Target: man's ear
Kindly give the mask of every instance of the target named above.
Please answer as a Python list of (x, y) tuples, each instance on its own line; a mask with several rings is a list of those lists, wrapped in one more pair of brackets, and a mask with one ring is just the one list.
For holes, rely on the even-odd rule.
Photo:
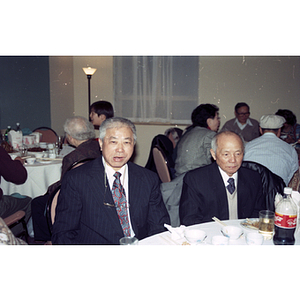
[(99, 137), (98, 141), (100, 146), (100, 150), (102, 151), (102, 141)]
[(263, 132), (260, 126), (259, 128), (260, 134), (263, 135)]
[(214, 151), (212, 150), (214, 149), (210, 149), (210, 152), (214, 160), (216, 160), (216, 156)]

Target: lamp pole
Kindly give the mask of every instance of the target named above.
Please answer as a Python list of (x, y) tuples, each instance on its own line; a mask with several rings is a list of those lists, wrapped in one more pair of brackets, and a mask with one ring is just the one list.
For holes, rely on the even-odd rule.
[(86, 67), (82, 68), (84, 72), (87, 76), (88, 82), (88, 118), (89, 116), (89, 112), (91, 104), (91, 92), (90, 83), (92, 75), (96, 72), (96, 70), (98, 69), (89, 67)]

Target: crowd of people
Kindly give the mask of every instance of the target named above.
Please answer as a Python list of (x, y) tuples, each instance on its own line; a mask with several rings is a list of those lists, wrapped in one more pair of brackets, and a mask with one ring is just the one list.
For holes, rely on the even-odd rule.
[[(171, 181), (180, 178), (182, 188), (178, 196), (180, 197), (178, 217), (181, 225), (189, 225), (211, 221), (213, 216), (223, 220), (258, 217), (258, 212), (267, 208), (261, 176), (258, 172), (241, 165), (244, 160), (260, 164), (281, 178), (287, 186), (299, 168), (297, 152), (294, 147), (299, 140), (300, 128), (295, 116), (290, 110), (280, 109), (274, 114), (262, 116), (259, 121), (251, 118), (249, 105), (243, 102), (237, 103), (234, 109), (235, 118), (228, 120), (220, 130), (219, 108), (212, 104), (200, 104), (191, 113), (192, 124), (184, 130), (174, 127), (154, 137), (152, 141), (147, 164), (142, 167), (130, 161), (137, 141), (136, 126), (128, 119), (114, 116), (113, 106), (108, 101), (97, 101), (90, 106), (90, 120), (80, 116), (68, 118), (63, 126), (68, 143), (76, 149), (64, 157), (62, 163), (62, 171), (60, 180), (49, 187), (47, 193), (34, 199), (21, 195), (3, 195), (0, 188), (0, 217), (4, 218), (19, 210), (25, 210), (27, 223), (31, 216), (33, 223), (34, 240), (54, 244), (118, 244), (122, 237), (136, 237), (140, 239), (166, 230), (163, 224), (170, 224), (170, 217), (161, 190), (161, 184), (151, 150), (157, 146), (163, 151), (170, 173)], [(25, 183), (27, 176), (27, 172), (23, 165), (24, 161), (19, 157), (14, 160), (0, 146), (0, 175), (8, 181), (15, 183)], [(59, 191), (55, 213), (55, 220), (50, 228), (45, 212), (45, 208), (50, 198)], [(96, 137), (94, 129), (99, 129), (99, 137)], [(18, 234), (16, 229), (12, 230), (14, 234)]]

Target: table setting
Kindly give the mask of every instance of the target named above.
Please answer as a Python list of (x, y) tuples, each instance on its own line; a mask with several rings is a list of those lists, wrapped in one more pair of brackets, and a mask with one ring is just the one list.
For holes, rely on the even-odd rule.
[[(169, 230), (162, 233), (154, 235), (139, 241), (138, 245), (184, 245), (197, 246), (220, 245), (274, 245), (272, 238), (265, 237), (262, 233), (259, 232), (259, 218), (253, 218), (249, 219), (243, 219), (220, 221), (215, 221), (198, 224), (190, 226), (186, 226), (182, 225), (179, 227), (174, 228), (167, 224), (164, 226)], [(300, 236), (298, 230), (295, 235), (296, 239), (296, 245), (300, 244)]]

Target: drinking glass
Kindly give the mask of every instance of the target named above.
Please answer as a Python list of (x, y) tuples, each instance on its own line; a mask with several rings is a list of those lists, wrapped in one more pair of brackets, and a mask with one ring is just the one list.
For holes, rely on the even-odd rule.
[(265, 240), (268, 240), (272, 239), (274, 232), (274, 212), (273, 212), (269, 210), (263, 210), (259, 212), (259, 233), (263, 235)]
[(124, 237), (119, 240), (121, 246), (122, 245), (138, 245), (138, 239), (135, 237)]

